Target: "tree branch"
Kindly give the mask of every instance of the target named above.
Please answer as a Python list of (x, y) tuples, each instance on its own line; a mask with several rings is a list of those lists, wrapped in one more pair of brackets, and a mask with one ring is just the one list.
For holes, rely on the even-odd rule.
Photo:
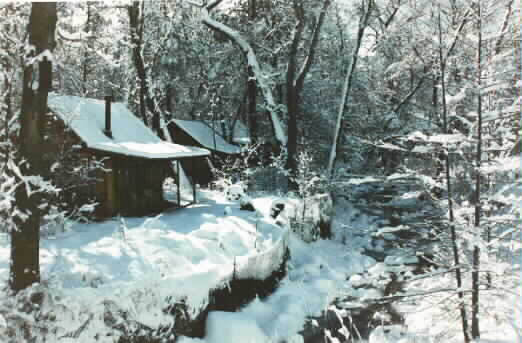
[(258, 62), (254, 51), (249, 43), (235, 30), (212, 19), (207, 8), (213, 8), (219, 4), (222, 0), (217, 0), (204, 8), (202, 8), (202, 23), (213, 30), (221, 33), (228, 37), (229, 39), (241, 49), (246, 56), (248, 65), (250, 66), (256, 78), (257, 83), (263, 94), (266, 104), (267, 109), (270, 114), (270, 119), (274, 132), (275, 136), (281, 147), (286, 146), (287, 138), (284, 132), (278, 113), (279, 107), (275, 102), (271, 88), (266, 79), (266, 77), (261, 68)]
[[(318, 44), (321, 28), (323, 24), (328, 8), (332, 0), (324, 0), (322, 9), (315, 27), (310, 45), (307, 56), (301, 69), (298, 75), (296, 82), (296, 87), (299, 91), (303, 87), (305, 78), (310, 68), (314, 61), (316, 50)], [(304, 17), (302, 13), (300, 14)]]

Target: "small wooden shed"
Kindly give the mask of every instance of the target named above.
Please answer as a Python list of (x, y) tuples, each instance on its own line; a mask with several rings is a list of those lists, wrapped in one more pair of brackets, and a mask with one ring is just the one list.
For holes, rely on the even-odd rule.
[(205, 122), (188, 120), (174, 119), (169, 122), (168, 127), (170, 135), (175, 143), (185, 145), (203, 148), (209, 150), (211, 153), (212, 162), (206, 157), (198, 158), (192, 167), (190, 163), (182, 162), (188, 173), (192, 174), (196, 183), (206, 185), (214, 179), (211, 168), (211, 163), (220, 163), (219, 160), (223, 161), (230, 157), (238, 157), (241, 153), (243, 148), (239, 146), (229, 143), (218, 133), (220, 129), (216, 128), (214, 129)]
[[(187, 162), (189, 166), (195, 159), (207, 157), (211, 153), (205, 149), (180, 145), (163, 141), (158, 137), (122, 103), (111, 103), (111, 97), (106, 97), (105, 101), (73, 96), (62, 96), (50, 94), (48, 102), (51, 117), (55, 121), (50, 125), (64, 126), (69, 144), (77, 147), (75, 156), (79, 160), (97, 160), (102, 167), (97, 169), (95, 181), (90, 187), (84, 187), (84, 191), (92, 193), (97, 201), (96, 217), (109, 217), (117, 215), (145, 215), (159, 212), (170, 206), (175, 205), (167, 202), (164, 196), (163, 183), (166, 177), (174, 176), (177, 186), (177, 206), (183, 206), (180, 192), (182, 179), (184, 174), (180, 164)], [(195, 202), (195, 188), (193, 188), (193, 202)]]

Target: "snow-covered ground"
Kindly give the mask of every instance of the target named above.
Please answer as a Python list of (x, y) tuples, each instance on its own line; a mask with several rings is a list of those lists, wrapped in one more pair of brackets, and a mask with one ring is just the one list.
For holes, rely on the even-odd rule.
[[(64, 332), (76, 329), (92, 314), (103, 314), (108, 302), (114, 303), (119, 308), (132, 314), (132, 319), (153, 328), (172, 322), (172, 316), (163, 312), (167, 297), (185, 301), (194, 313), (205, 306), (210, 289), (217, 287), (231, 279), (235, 268), (239, 268), (240, 262), (269, 250), (279, 242), (287, 232), (255, 212), (241, 211), (237, 202), (229, 202), (222, 194), (202, 191), (200, 203), (191, 207), (164, 213), (155, 217), (139, 218), (121, 218), (95, 223), (82, 224), (77, 222), (66, 232), (51, 238), (42, 238), (40, 256), (42, 281), (57, 295), (64, 312), (57, 315)], [(0, 237), (0, 283), (5, 284), (8, 278), (10, 245), (7, 234), (3, 233)], [(93, 337), (86, 328), (85, 332), (86, 342)], [(92, 325), (92, 334), (102, 326)], [(258, 199), (261, 208), (263, 202), (270, 199)]]
[[(75, 224), (71, 230), (54, 238), (44, 238), (41, 243), (42, 280), (51, 286), (55, 297), (52, 306), (58, 318), (57, 325), (62, 335), (58, 342), (90, 342), (97, 333), (100, 342), (109, 329), (103, 323), (108, 304), (112, 303), (131, 314), (132, 319), (153, 328), (172, 322), (172, 316), (163, 312), (166, 297), (182, 299), (195, 311), (206, 303), (209, 290), (229, 279), (238, 261), (271, 249), (279, 242), (286, 231), (273, 224), (268, 217), (274, 196), (253, 197), (252, 201), (258, 212), (240, 211), (238, 201), (228, 201), (222, 193), (202, 192), (201, 204), (149, 218), (126, 218), (87, 224)], [(207, 335), (203, 339), (182, 337), (178, 341), (183, 343), (278, 342), (304, 342), (300, 332), (308, 318), (320, 316), (334, 298), (342, 294), (357, 292), (357, 296), (378, 296), (374, 290), (354, 289), (350, 287), (349, 277), (383, 266), (362, 253), (379, 218), (364, 216), (349, 203), (337, 204), (333, 225), (335, 239), (305, 243), (291, 233), (287, 242), (292, 259), (288, 262), (288, 273), (273, 294), (262, 300), (256, 299), (236, 312), (211, 312), (206, 323)], [(377, 329), (370, 336), (370, 343), (445, 342), (461, 342), (457, 311), (445, 311), (436, 305), (439, 298), (433, 297), (405, 303), (399, 308), (406, 313), (405, 325)], [(511, 343), (520, 341), (520, 298), (520, 278), (515, 275), (508, 286), (512, 291), (493, 297), (484, 292), (483, 301), (485, 310), (498, 313), (482, 321), (484, 342)], [(7, 236), (3, 233), (0, 237), (0, 282), (5, 283), (8, 276), (9, 244)], [(423, 282), (447, 284), (453, 282), (449, 274)], [(520, 269), (520, 261), (514, 261), (506, 270)], [(79, 337), (63, 334), (82, 328)], [(115, 337), (107, 337), (107, 342), (112, 342)], [(2, 316), (0, 312), (0, 330), (2, 326)]]
[(326, 309), (332, 300), (346, 289), (347, 284), (346, 277), (354, 273), (362, 272), (375, 262), (371, 259), (356, 252), (350, 252), (346, 246), (332, 241), (322, 240), (310, 244), (304, 243), (295, 237), (290, 242), (291, 259), (288, 276), (284, 278), (279, 287), (274, 294), (263, 300), (256, 299), (238, 312), (233, 313), (219, 312), (210, 313), (207, 323), (207, 336), (204, 340), (185, 338), (180, 341), (184, 343), (193, 342), (222, 343), (229, 342), (247, 342), (256, 343), (279, 342), (302, 342), (303, 337), (297, 333), (302, 330), (304, 324), (308, 317), (320, 316), (322, 311)]
[[(364, 242), (360, 237), (354, 237), (343, 244), (339, 234), (339, 240), (321, 240), (307, 244), (294, 235), (291, 235), (289, 244), (291, 259), (288, 265), (288, 275), (283, 279), (275, 293), (263, 300), (256, 299), (238, 312), (211, 312), (207, 324), (207, 336), (203, 339), (183, 337), (180, 342), (184, 343), (218, 343), (241, 342), (257, 343), (280, 342), (303, 342), (303, 337), (297, 333), (301, 331), (308, 317), (318, 317), (338, 295), (345, 294), (349, 287), (347, 280), (351, 275), (361, 273), (375, 265), (376, 260), (362, 254)], [(354, 228), (363, 229), (370, 224), (367, 217), (362, 216), (351, 222)], [(350, 207), (338, 214), (337, 219), (350, 220), (356, 211)], [(336, 222), (333, 229), (341, 227), (342, 223)], [(263, 212), (269, 210), (260, 206), (255, 206)], [(266, 201), (262, 204), (270, 203)]]
[[(307, 319), (320, 316), (335, 297), (348, 294), (362, 298), (383, 296), (374, 289), (352, 288), (350, 276), (367, 271), (378, 273), (378, 268), (385, 272), (386, 265), (362, 254), (369, 240), (368, 235), (376, 229), (378, 218), (365, 216), (357, 211), (349, 202), (337, 206), (334, 221), (335, 239), (306, 243), (291, 235), (290, 246), (291, 260), (288, 267), (288, 274), (275, 292), (264, 300), (256, 299), (237, 312), (211, 312), (207, 322), (207, 336), (202, 339), (183, 337), (180, 343), (217, 343), (240, 342), (261, 343), (274, 342), (303, 342), (303, 337), (297, 333), (302, 330)], [(405, 324), (379, 327), (370, 334), (368, 343), (462, 342), (458, 312), (455, 308), (451, 310), (439, 304), (452, 295), (447, 293), (428, 297), (413, 297), (397, 306), (405, 316)], [(521, 304), (520, 263), (520, 255), (511, 264), (503, 266), (513, 274), (505, 279), (512, 282), (504, 286), (512, 291), (501, 290), (482, 293), (482, 303), (484, 314), (482, 321), (482, 342), (507, 343), (521, 342)], [(427, 290), (435, 287), (450, 287), (455, 283), (451, 274), (445, 273), (437, 277), (422, 279), (412, 286), (417, 292), (419, 288)], [(333, 338), (324, 342), (342, 342)]]

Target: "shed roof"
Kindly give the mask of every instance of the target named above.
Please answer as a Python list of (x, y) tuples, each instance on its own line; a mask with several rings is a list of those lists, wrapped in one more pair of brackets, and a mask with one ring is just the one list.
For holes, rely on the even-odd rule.
[(233, 145), (229, 143), (221, 136), (209, 126), (205, 123), (200, 121), (173, 119), (172, 122), (198, 142), (202, 147), (212, 150), (228, 154), (239, 154), (242, 150), (239, 146)]
[(157, 136), (122, 103), (112, 103), (111, 109), (112, 119), (112, 138), (107, 137), (104, 133), (105, 123), (105, 102), (101, 100), (72, 96), (49, 94), (48, 107), (70, 128), (81, 138), (88, 148), (128, 156), (152, 159), (174, 159), (190, 157), (206, 156), (210, 154), (208, 150), (195, 147), (190, 147), (163, 141)]

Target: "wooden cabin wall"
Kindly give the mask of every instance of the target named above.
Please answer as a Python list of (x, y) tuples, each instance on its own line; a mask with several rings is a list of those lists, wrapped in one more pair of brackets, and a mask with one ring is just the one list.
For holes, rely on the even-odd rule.
[(100, 213), (105, 217), (114, 216), (119, 214), (129, 216), (140, 216), (150, 214), (157, 213), (165, 209), (166, 205), (163, 195), (163, 183), (168, 167), (168, 161), (160, 160), (150, 160), (120, 156), (111, 156), (106, 163), (106, 168), (111, 170), (106, 171), (104, 177), (104, 186), (97, 189), (102, 192), (99, 197), (101, 206)]

